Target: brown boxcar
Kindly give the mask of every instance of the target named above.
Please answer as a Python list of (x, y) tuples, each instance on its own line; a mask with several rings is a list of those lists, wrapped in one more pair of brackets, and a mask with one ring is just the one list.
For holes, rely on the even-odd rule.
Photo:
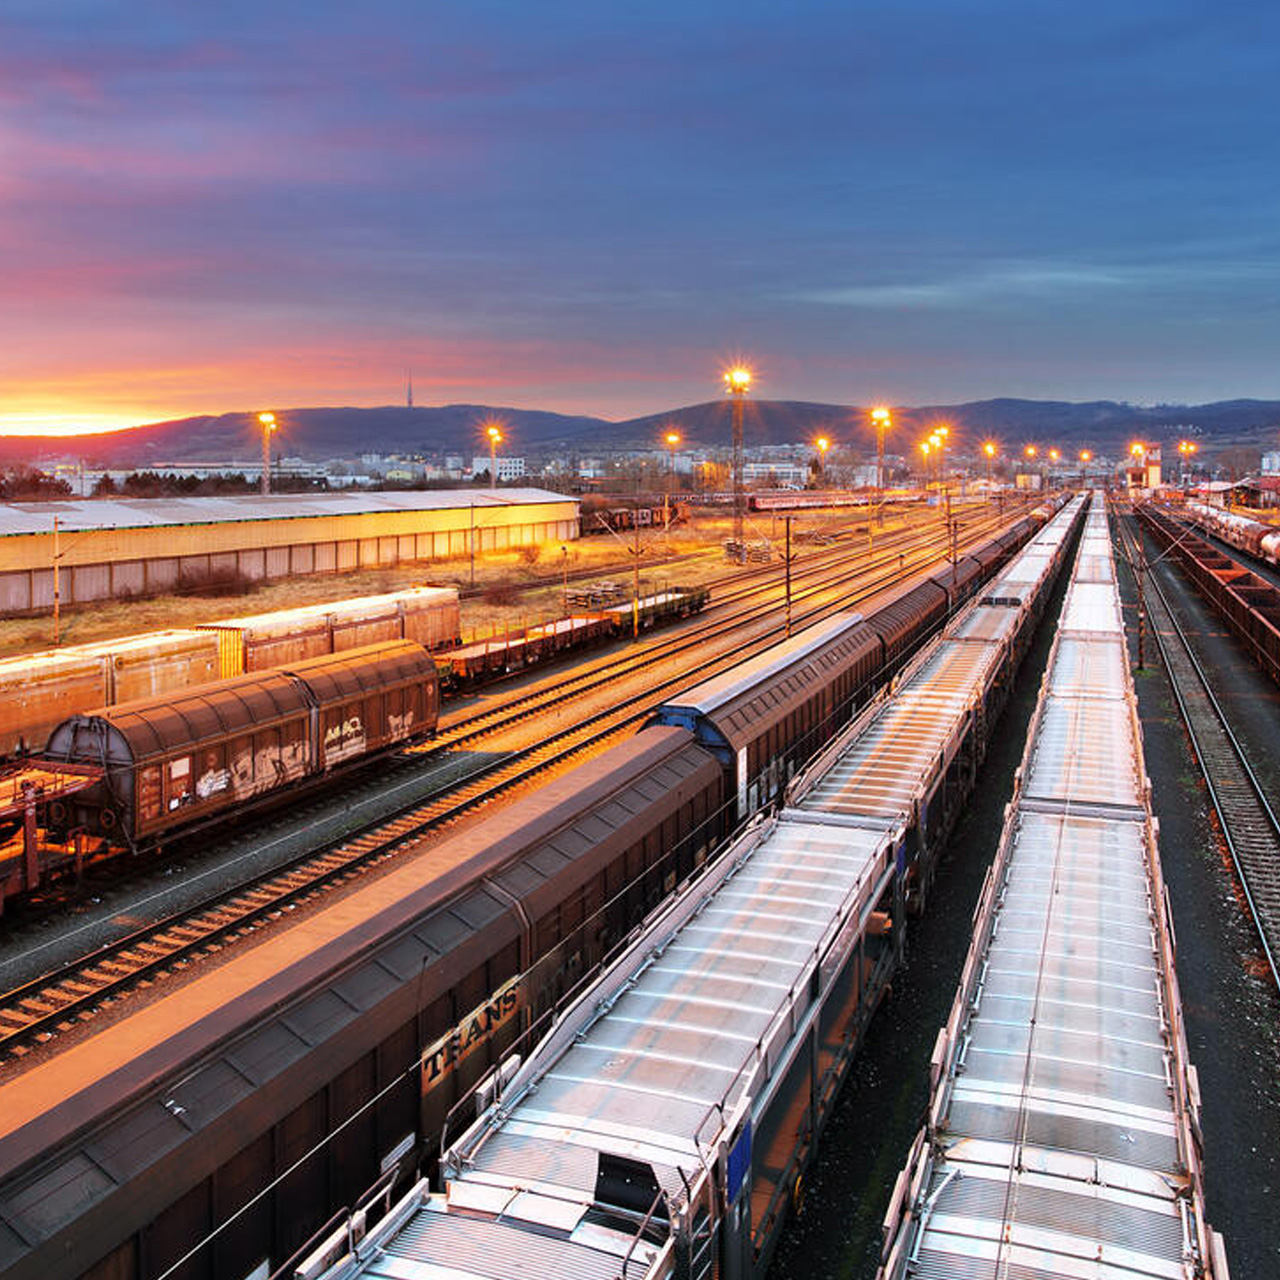
[(433, 731), (438, 713), (438, 684), (433, 661), (420, 644), (398, 641), (295, 664), (289, 671), (253, 673), (155, 698), (140, 700), (70, 717), (52, 731), (46, 753), (52, 759), (106, 765), (104, 784), (78, 795), (64, 810), (50, 812), (50, 827), (59, 833), (76, 828), (132, 845), (217, 816), (347, 762)]
[(172, 1280), (203, 1280), (271, 1273), (341, 1205), (350, 1205), (383, 1170), (405, 1181), (428, 1167), (449, 1109), (512, 1047), (518, 1036), (710, 851), (721, 835), (722, 772), (682, 729), (648, 729), (366, 885), (197, 976), (183, 989), (90, 1028), (90, 1039), (0, 1083), (0, 1274), (7, 1280), (155, 1280), (192, 1250)]
[(150, 696), (218, 679), (219, 665), (216, 636), (197, 630), (168, 630), (30, 654), (0, 661), (0, 757), (42, 749), (53, 729), (70, 715), (121, 702)]
[(454, 588), (415, 587), (392, 593), (327, 602), (201, 624), (201, 629), (218, 634), (221, 654), (220, 676), (229, 677), (252, 671), (283, 667), (315, 657), (399, 639), (413, 640), (430, 649), (457, 642), (460, 630), (458, 596)]

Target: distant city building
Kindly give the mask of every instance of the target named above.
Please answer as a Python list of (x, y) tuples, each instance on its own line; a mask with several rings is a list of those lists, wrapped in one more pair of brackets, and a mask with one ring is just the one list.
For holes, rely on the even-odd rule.
[(1270, 451), (1262, 454), (1261, 463), (1261, 469), (1263, 474), (1268, 475), (1280, 474), (1280, 451)]
[(779, 485), (797, 485), (802, 486), (808, 481), (809, 473), (808, 466), (790, 461), (777, 461), (775, 462), (745, 462), (743, 466), (743, 475), (744, 483), (775, 483)]
[[(510, 457), (499, 455), (496, 459), (497, 475), (496, 480), (501, 481), (515, 480), (526, 475), (525, 457)], [(490, 458), (486, 455), (473, 457), (472, 466), (473, 477), (490, 471)]]

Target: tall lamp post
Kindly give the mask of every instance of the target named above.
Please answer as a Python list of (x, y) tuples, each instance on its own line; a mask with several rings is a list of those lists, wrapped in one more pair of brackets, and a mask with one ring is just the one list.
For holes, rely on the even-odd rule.
[(1178, 447), (1180, 458), (1180, 467), (1184, 492), (1189, 488), (1189, 466), (1191, 458), (1198, 450), (1198, 445), (1194, 442), (1184, 440), (1179, 442)]
[(743, 478), (743, 424), (744, 402), (751, 386), (752, 374), (750, 369), (742, 365), (736, 365), (725, 372), (724, 377), (727, 393), (732, 397), (732, 428), (733, 448), (732, 469), (734, 522), (733, 527), (733, 538), (735, 545), (735, 558), (745, 560), (744, 539), (745, 497)]
[(987, 441), (982, 446), (984, 454), (986, 458), (986, 470), (987, 474), (988, 490), (990, 490), (992, 483), (992, 472), (993, 460), (996, 454), (996, 445), (992, 441)]
[(262, 431), (262, 467), (260, 491), (264, 497), (270, 494), (270, 443), (271, 435), (277, 428), (275, 413), (263, 412), (257, 415)]
[(675, 452), (681, 441), (679, 433), (673, 430), (666, 433), (665, 439), (669, 452), (669, 479), (666, 491), (664, 495), (664, 526), (669, 540), (670, 518), (670, 497), (675, 485)]
[(830, 448), (831, 442), (829, 438), (825, 436), (820, 436), (814, 441), (815, 445), (819, 452), (819, 475), (824, 485), (826, 480), (825, 469), (825, 460), (827, 452)]
[(500, 427), (495, 423), (489, 423), (486, 427), (486, 433), (489, 441), (491, 458), (490, 477), (492, 490), (496, 491), (497, 487), (498, 475), (496, 465), (496, 448), (503, 438)]
[(923, 458), (923, 487), (926, 493), (926, 498), (929, 485), (929, 457), (932, 446), (930, 441), (923, 441), (920, 446)]
[(870, 416), (876, 431), (877, 445), (877, 489), (882, 491), (884, 487), (884, 441), (885, 433), (892, 426), (890, 409), (883, 407), (873, 409)]
[(1088, 465), (1092, 458), (1091, 451), (1085, 449), (1080, 451), (1079, 458), (1081, 465), (1081, 481), (1082, 487), (1087, 483)]

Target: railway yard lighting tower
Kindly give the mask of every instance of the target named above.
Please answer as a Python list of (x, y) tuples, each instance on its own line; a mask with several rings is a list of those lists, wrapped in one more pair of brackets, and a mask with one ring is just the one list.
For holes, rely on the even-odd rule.
[(496, 463), (496, 447), (503, 439), (500, 425), (495, 422), (488, 422), (486, 426), (486, 434), (489, 442), (491, 458), (490, 477), (490, 488), (496, 491), (498, 478)]
[(986, 458), (986, 465), (988, 489), (990, 489), (992, 478), (992, 471), (993, 461), (997, 451), (995, 443), (991, 441), (987, 441), (982, 445), (983, 452)]
[(271, 448), (270, 443), (271, 435), (277, 428), (275, 415), (271, 412), (262, 412), (257, 415), (262, 432), (262, 469), (260, 491), (264, 497), (270, 494), (270, 456)]
[(819, 474), (825, 484), (826, 477), (825, 466), (826, 455), (831, 443), (830, 439), (825, 436), (819, 436), (815, 441), (815, 445), (819, 452)]
[(667, 533), (668, 539), (671, 519), (670, 506), (671, 495), (675, 488), (676, 481), (675, 458), (675, 452), (681, 441), (680, 433), (670, 429), (665, 435), (665, 439), (669, 452), (669, 478), (667, 490), (664, 494), (664, 527)]
[(885, 407), (878, 407), (873, 409), (870, 416), (876, 431), (877, 445), (877, 489), (882, 491), (884, 487), (884, 440), (886, 431), (892, 427), (891, 411)]
[(920, 446), (923, 457), (923, 464), (924, 488), (927, 492), (929, 485), (929, 457), (932, 447), (930, 441), (923, 441)]
[(732, 367), (723, 374), (726, 390), (732, 399), (732, 433), (733, 447), (732, 470), (733, 494), (733, 540), (735, 545), (734, 558), (745, 560), (744, 536), (745, 498), (743, 478), (743, 419), (745, 398), (750, 390), (753, 375), (750, 369), (740, 364)]
[(1088, 472), (1088, 465), (1092, 458), (1091, 450), (1084, 449), (1079, 452), (1079, 460), (1081, 464), (1081, 484), (1084, 485), (1086, 481)]
[(1182, 472), (1184, 489), (1188, 488), (1190, 462), (1192, 457), (1198, 450), (1198, 446), (1195, 442), (1183, 440), (1179, 442), (1178, 447), (1180, 458), (1180, 468)]

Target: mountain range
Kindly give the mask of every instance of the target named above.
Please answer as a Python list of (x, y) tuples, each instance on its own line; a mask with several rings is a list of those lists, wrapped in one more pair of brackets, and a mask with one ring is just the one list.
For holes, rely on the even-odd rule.
[[(659, 447), (668, 429), (678, 430), (686, 446), (725, 447), (730, 442), (730, 403), (722, 399), (622, 421), (533, 410), (460, 404), (436, 407), (308, 408), (275, 411), (281, 430), (272, 445), (277, 453), (317, 460), (377, 453), (481, 454), (488, 449), (478, 424), (492, 417), (504, 422), (504, 453), (539, 455), (560, 451), (580, 455)], [(1133, 438), (1170, 441), (1187, 434), (1211, 451), (1239, 446), (1254, 449), (1280, 445), (1280, 401), (1233, 400), (1197, 405), (1139, 406), (1116, 401), (1070, 402), (1002, 398), (957, 404), (895, 408), (885, 447), (890, 453), (912, 449), (929, 426), (942, 420), (951, 424), (958, 443), (988, 436), (1011, 448), (1028, 442), (1114, 453), (1124, 451)], [(89, 466), (138, 467), (173, 462), (254, 461), (260, 454), (259, 426), (253, 413), (229, 413), (146, 424), (126, 431), (79, 437), (0, 437), (0, 464), (38, 463), (52, 457), (81, 457)], [(822, 434), (872, 453), (874, 444), (866, 407), (797, 401), (748, 400), (744, 409), (747, 446), (798, 443)]]

